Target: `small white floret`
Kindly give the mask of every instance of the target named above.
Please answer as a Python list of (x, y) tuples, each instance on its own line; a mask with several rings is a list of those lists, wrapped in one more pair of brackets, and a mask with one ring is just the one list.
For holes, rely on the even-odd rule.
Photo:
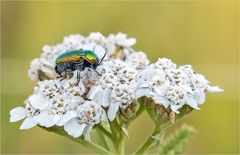
[(76, 138), (76, 137), (80, 137), (83, 133), (84, 129), (85, 129), (86, 125), (85, 123), (81, 124), (80, 124), (74, 119), (72, 119), (72, 120), (65, 124), (64, 126), (64, 130), (70, 135)]

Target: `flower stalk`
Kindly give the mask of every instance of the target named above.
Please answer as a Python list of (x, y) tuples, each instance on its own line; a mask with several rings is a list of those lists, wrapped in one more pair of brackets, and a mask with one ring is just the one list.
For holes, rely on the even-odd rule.
[(107, 137), (111, 140), (113, 140), (113, 138), (110, 132), (108, 131), (107, 130), (101, 123), (96, 129), (98, 129), (100, 131)]
[(111, 122), (109, 122), (111, 130), (113, 136), (112, 141), (114, 145), (115, 154), (124, 154), (125, 147), (124, 144), (124, 137), (125, 137), (123, 132), (117, 120), (117, 118)]
[(109, 151), (111, 151), (112, 146), (111, 145), (109, 142), (109, 141), (105, 135), (97, 128), (96, 127), (95, 136), (96, 134), (97, 144), (98, 144)]
[(53, 132), (57, 134), (65, 137), (71, 140), (81, 144), (82, 145), (91, 150), (97, 153), (102, 154), (111, 154), (111, 152), (110, 152), (104, 148), (91, 142), (87, 141), (85, 141), (82, 137), (76, 138), (73, 137), (68, 135), (64, 130), (58, 127), (55, 127), (47, 128), (39, 126), (41, 128), (49, 132)]
[(147, 139), (137, 150), (134, 154), (135, 155), (139, 154), (143, 154), (148, 153), (146, 152), (150, 149), (152, 149), (152, 147), (154, 144), (155, 142), (155, 147), (161, 140), (162, 142), (165, 133), (166, 127), (167, 129), (166, 125), (164, 125), (160, 126), (156, 125), (153, 132), (152, 133)]

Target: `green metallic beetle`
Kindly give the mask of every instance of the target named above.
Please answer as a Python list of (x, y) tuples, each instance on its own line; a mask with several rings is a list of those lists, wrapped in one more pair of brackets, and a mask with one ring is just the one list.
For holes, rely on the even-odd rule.
[(100, 62), (98, 57), (93, 51), (89, 50), (79, 49), (78, 50), (74, 50), (65, 52), (58, 56), (55, 61), (56, 65), (55, 68), (55, 72), (61, 76), (59, 77), (65, 77), (62, 79), (66, 78), (66, 73), (68, 72), (72, 72), (76, 70), (78, 71), (77, 73), (77, 77), (79, 83), (80, 77), (80, 73), (82, 70), (83, 72), (85, 68), (89, 68), (96, 72), (98, 75), (102, 75), (96, 71), (96, 69), (101, 63), (105, 57), (106, 55), (106, 51)]

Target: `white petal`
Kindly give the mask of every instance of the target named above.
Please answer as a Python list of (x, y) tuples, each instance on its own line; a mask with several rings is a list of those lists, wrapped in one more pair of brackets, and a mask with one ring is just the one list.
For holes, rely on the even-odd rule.
[(110, 105), (107, 113), (108, 117), (109, 120), (112, 121), (115, 119), (117, 112), (119, 108), (120, 103), (111, 103)]
[(82, 97), (78, 96), (71, 96), (70, 101), (71, 105), (82, 103), (84, 100)]
[(96, 44), (91, 43), (93, 44), (90, 43), (88, 44), (82, 44), (81, 47), (82, 49), (89, 50), (93, 50), (93, 49), (95, 45)]
[(172, 111), (178, 114), (179, 113), (178, 109), (182, 107), (184, 105), (171, 105), (170, 107)]
[(53, 70), (54, 70), (54, 66), (55, 66), (54, 60), (50, 59), (40, 58), (41, 63), (44, 64), (45, 67), (48, 67), (52, 69)]
[(57, 76), (57, 75), (54, 69), (54, 65), (53, 67), (47, 66), (42, 66), (41, 69), (44, 73), (44, 74), (50, 78), (56, 78)]
[(15, 122), (20, 120), (24, 118), (25, 116), (26, 118), (26, 112), (24, 108), (22, 107), (17, 107), (13, 109), (10, 111), (10, 122)]
[(99, 104), (104, 107), (110, 106), (109, 105), (110, 101), (110, 97), (111, 89), (105, 89), (100, 91), (94, 96), (95, 97), (91, 100)]
[(158, 104), (162, 104), (166, 109), (170, 104), (171, 102), (166, 98), (158, 95), (157, 95), (155, 96), (154, 96), (153, 100)]
[(62, 115), (55, 114), (53, 118), (53, 120), (55, 123), (55, 124), (61, 119)]
[(42, 66), (41, 69), (44, 73), (49, 74), (53, 74), (54, 71), (53, 68), (52, 68), (49, 66)]
[(156, 82), (156, 81), (160, 80), (161, 81), (165, 81), (166, 80), (166, 76), (164, 72), (164, 71), (159, 70), (155, 73), (157, 74), (152, 77), (152, 81)]
[(194, 92), (194, 96), (193, 97), (195, 101), (199, 104), (203, 104), (205, 101), (205, 94), (203, 89), (196, 89)]
[(217, 86), (208, 86), (207, 90), (209, 91), (207, 92), (214, 93), (218, 92), (222, 92), (225, 91)]
[(153, 93), (149, 88), (139, 88), (141, 89), (137, 89), (135, 93), (135, 96), (137, 99), (143, 96), (150, 97), (154, 94)]
[(33, 59), (30, 63), (30, 67), (35, 70), (38, 70), (39, 69), (40, 61), (39, 63), (39, 58), (37, 58)]
[(144, 80), (140, 82), (139, 87), (144, 88), (148, 88), (150, 86), (150, 82), (146, 81), (144, 81)]
[(191, 94), (193, 94), (193, 92), (190, 86), (188, 85), (181, 85), (180, 87), (187, 92)]
[(154, 86), (153, 88), (157, 94), (162, 95), (164, 95), (165, 92), (162, 92), (162, 87), (158, 86)]
[(56, 123), (58, 126), (62, 126), (72, 119), (73, 118), (77, 117), (77, 113), (74, 111), (69, 111), (64, 115), (62, 116), (60, 120)]
[(156, 93), (161, 96), (167, 95), (166, 94), (169, 89), (170, 85), (168, 83), (162, 86), (158, 86), (156, 84), (153, 88)]
[(192, 97), (188, 97), (187, 95), (186, 99), (186, 103), (193, 108), (199, 110), (200, 108), (199, 109), (198, 104)]
[(46, 127), (51, 127), (55, 125), (60, 118), (59, 117), (52, 114), (47, 114), (49, 113), (45, 112), (41, 114), (40, 114), (38, 118), (39, 125)]
[[(98, 45), (96, 45), (94, 51), (94, 53), (99, 57), (97, 58), (102, 59), (104, 55), (106, 52), (106, 51), (102, 46)], [(105, 58), (106, 58), (106, 57), (105, 56)]]
[[(127, 38), (127, 34), (120, 32), (115, 35), (117, 41), (118, 40), (122, 40)], [(114, 35), (113, 35), (111, 36), (109, 37), (113, 37), (114, 39)]]
[(99, 85), (95, 86), (92, 86), (90, 90), (87, 95), (88, 100), (89, 99), (93, 99), (93, 98), (96, 94), (97, 93), (101, 90), (101, 86), (97, 86)]
[(44, 110), (48, 105), (48, 103), (46, 97), (39, 93), (35, 93), (37, 94), (34, 94), (29, 97), (29, 101), (32, 106), (37, 109)]
[(72, 120), (65, 124), (64, 126), (64, 130), (70, 135), (76, 138), (77, 137), (81, 136), (86, 126), (86, 124), (80, 124), (74, 119), (72, 119)]
[(28, 129), (33, 127), (37, 125), (37, 121), (36, 117), (27, 117), (23, 122), (21, 126), (20, 125), (20, 129)]
[(107, 115), (105, 110), (103, 110), (103, 113), (101, 117), (101, 120), (106, 121), (108, 121)]
[(129, 39), (119, 40), (117, 43), (118, 45), (128, 47), (134, 45), (136, 43), (136, 39), (135, 38), (131, 38)]
[(151, 81), (153, 80), (153, 77), (157, 75), (158, 76), (162, 78), (162, 76), (165, 76), (165, 73), (163, 71), (156, 69), (148, 68), (146, 69), (141, 72), (140, 73), (141, 78), (146, 80), (150, 82)]
[(86, 130), (84, 133), (84, 139), (87, 141), (91, 141), (90, 137), (90, 133), (92, 129), (92, 126), (88, 126), (88, 128), (87, 126), (85, 130)]

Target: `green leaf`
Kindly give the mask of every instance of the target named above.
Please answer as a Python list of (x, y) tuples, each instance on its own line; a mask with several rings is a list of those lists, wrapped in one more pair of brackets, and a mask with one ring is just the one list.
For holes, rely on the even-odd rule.
[(183, 125), (178, 129), (173, 133), (173, 134), (166, 138), (158, 150), (159, 154), (166, 154), (170, 155), (181, 154), (183, 151), (188, 142), (189, 142), (196, 133), (196, 129), (191, 126), (187, 125)]

